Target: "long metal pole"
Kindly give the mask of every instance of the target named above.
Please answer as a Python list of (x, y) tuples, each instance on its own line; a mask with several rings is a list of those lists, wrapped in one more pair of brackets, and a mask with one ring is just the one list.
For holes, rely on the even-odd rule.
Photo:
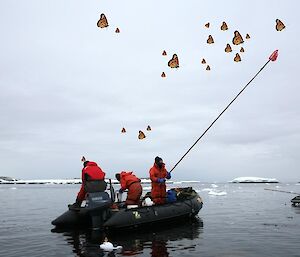
[(278, 50), (277, 50), (272, 53), (272, 54), (269, 58), (269, 59), (261, 68), (255, 75), (243, 88), (232, 100), (225, 108), (217, 117), (202, 134), (194, 143), (185, 153), (174, 166), (170, 171), (171, 173), (177, 166), (191, 150), (200, 140), (214, 124), (222, 115), (229, 107), (239, 96), (248, 86), (258, 75), (266, 66), (271, 60), (274, 61), (276, 60), (278, 54)]

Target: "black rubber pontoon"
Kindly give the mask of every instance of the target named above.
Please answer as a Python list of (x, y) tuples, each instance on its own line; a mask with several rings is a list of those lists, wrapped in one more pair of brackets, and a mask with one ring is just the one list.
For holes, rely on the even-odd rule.
[(51, 222), (58, 228), (83, 227), (88, 227), (113, 230), (118, 229), (135, 228), (149, 225), (151, 226), (160, 224), (162, 222), (186, 218), (195, 217), (202, 207), (203, 203), (201, 197), (190, 187), (186, 188), (179, 188), (173, 189), (177, 195), (177, 200), (173, 203), (168, 203), (161, 205), (144, 206), (133, 208), (119, 207), (123, 205), (121, 203), (117, 209), (110, 208), (114, 205), (106, 192), (89, 193), (87, 199), (87, 206), (76, 209), (69, 210)]

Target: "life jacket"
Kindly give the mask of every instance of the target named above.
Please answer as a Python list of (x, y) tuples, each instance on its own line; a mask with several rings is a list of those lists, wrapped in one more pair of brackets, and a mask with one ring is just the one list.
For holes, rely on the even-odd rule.
[(165, 167), (165, 165), (164, 163), (160, 169), (156, 163), (155, 162), (152, 168), (151, 168), (149, 172), (150, 174), (150, 178), (152, 182), (153, 183), (157, 183), (157, 179), (160, 178), (166, 178), (167, 174), (167, 171)]
[(150, 172), (151, 186), (151, 195), (152, 199), (155, 204), (161, 204), (165, 203), (166, 197), (166, 184), (164, 183), (159, 183), (156, 181), (160, 178), (166, 178), (167, 174), (167, 171), (164, 164), (163, 165), (160, 169), (156, 163), (154, 163), (153, 167), (150, 169), (149, 174)]
[(139, 184), (141, 180), (134, 175), (133, 172), (128, 172), (122, 171), (120, 174), (120, 179), (121, 189), (124, 190), (129, 189), (129, 187), (134, 183), (135, 183), (139, 182)]
[(97, 164), (97, 163), (89, 161), (86, 166), (82, 170), (82, 179), (83, 183), (85, 181), (100, 180), (104, 180), (105, 174), (102, 170)]
[(77, 198), (79, 201), (83, 201), (85, 199), (86, 191), (85, 186), (86, 188), (86, 181), (104, 180), (105, 174), (99, 166), (95, 162), (91, 162), (89, 161), (86, 166), (82, 170), (82, 184), (79, 192), (78, 193)]

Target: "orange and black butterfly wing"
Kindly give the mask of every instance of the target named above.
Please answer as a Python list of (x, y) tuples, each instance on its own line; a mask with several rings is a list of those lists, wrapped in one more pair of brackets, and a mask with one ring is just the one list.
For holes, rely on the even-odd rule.
[(168, 62), (168, 66), (171, 68), (175, 68), (175, 65), (173, 59), (170, 59)]
[(224, 30), (228, 30), (228, 26), (227, 26), (226, 22), (223, 22), (221, 26), (221, 30), (226, 31)]
[(225, 50), (226, 53), (232, 52), (232, 48), (231, 48), (230, 44), (227, 44)]
[(234, 37), (232, 41), (234, 45), (238, 45), (243, 43), (244, 42), (243, 39), (241, 35), (238, 31), (235, 31), (234, 33)]
[(276, 19), (276, 30), (278, 31), (282, 31), (285, 27), (284, 23), (280, 20), (278, 19)]
[(108, 26), (108, 22), (106, 17), (105, 14), (102, 13), (100, 16), (100, 18), (98, 22), (97, 21), (97, 26), (101, 28), (109, 27)]
[(241, 60), (241, 58), (239, 54), (237, 52), (235, 57), (234, 58), (235, 63), (236, 62), (240, 62)]
[(138, 139), (142, 140), (143, 139), (146, 137), (144, 133), (141, 131), (139, 131)]
[(169, 59), (168, 66), (171, 68), (178, 68), (179, 66), (179, 62), (178, 57), (175, 53), (170, 61)]
[(207, 40), (208, 45), (209, 44), (213, 44), (214, 42), (214, 40), (212, 36), (210, 34)]
[(179, 60), (177, 55), (175, 54), (174, 53), (173, 58), (175, 61), (176, 68), (180, 67), (179, 66)]

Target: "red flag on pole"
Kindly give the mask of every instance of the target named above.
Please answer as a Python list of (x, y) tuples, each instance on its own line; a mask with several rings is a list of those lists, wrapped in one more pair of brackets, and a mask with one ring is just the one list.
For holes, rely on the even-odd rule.
[(276, 60), (278, 56), (278, 50), (276, 50), (270, 55), (269, 60), (273, 61), (277, 61)]

